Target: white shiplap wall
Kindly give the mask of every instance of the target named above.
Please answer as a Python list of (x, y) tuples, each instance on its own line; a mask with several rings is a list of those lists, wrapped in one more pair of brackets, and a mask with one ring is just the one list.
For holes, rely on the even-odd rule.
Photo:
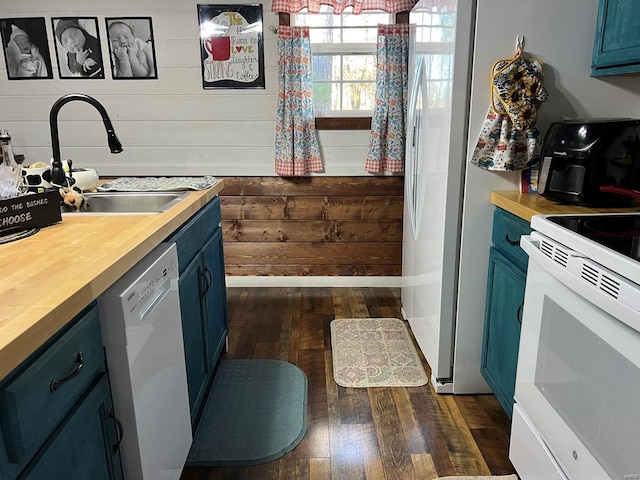
[[(62, 158), (72, 158), (77, 167), (96, 168), (101, 175), (214, 175), (219, 176), (274, 175), (274, 137), (277, 90), (276, 38), (269, 26), (277, 26), (277, 16), (270, 11), (271, 1), (263, 4), (265, 76), (266, 89), (232, 89), (206, 90), (202, 89), (196, 0), (0, 0), (0, 18), (45, 17), (54, 72), (54, 80), (8, 80), (3, 57), (0, 68), (0, 127), (11, 131), (15, 151), (27, 155), (26, 163), (50, 160), (51, 142), (48, 117), (51, 106), (63, 94), (78, 92), (94, 96), (106, 107), (125, 150), (121, 155), (111, 155), (106, 145), (105, 133), (98, 113), (89, 105), (79, 102), (67, 103), (59, 113)], [(110, 73), (104, 18), (117, 16), (152, 16), (158, 71), (158, 80), (113, 80)], [(74, 79), (59, 80), (50, 17), (93, 16), (98, 18), (105, 68), (105, 80)], [(326, 175), (366, 175), (364, 164), (368, 143), (368, 131), (321, 131), (319, 135)], [(220, 4), (246, 4), (250, 1), (226, 0)]]

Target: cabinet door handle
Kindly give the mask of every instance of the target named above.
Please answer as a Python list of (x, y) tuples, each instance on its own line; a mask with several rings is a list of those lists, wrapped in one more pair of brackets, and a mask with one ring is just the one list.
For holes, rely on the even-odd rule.
[(522, 314), (524, 302), (524, 298), (522, 302), (519, 306), (517, 312), (517, 320), (521, 325), (522, 323)]
[(65, 377), (59, 380), (55, 379), (51, 382), (50, 387), (50, 392), (55, 392), (62, 384), (67, 382), (71, 380), (77, 376), (83, 368), (83, 364), (84, 356), (82, 352), (79, 352), (76, 357), (76, 365), (70, 373)]
[(210, 288), (212, 284), (212, 276), (210, 272), (206, 266), (202, 272), (201, 271), (201, 276), (205, 285), (204, 289), (202, 293), (206, 293)]
[(122, 424), (116, 416), (113, 409), (113, 406), (109, 406), (107, 413), (107, 416), (113, 419), (116, 426), (116, 430), (117, 430), (116, 434), (117, 441), (112, 447), (112, 454), (116, 454), (118, 452), (120, 444), (123, 438), (123, 428)]
[(513, 241), (515, 240), (510, 239), (508, 232), (505, 236), (505, 241), (507, 241), (510, 245), (515, 246), (519, 246), (520, 244), (520, 239)]
[(208, 281), (205, 272), (205, 270), (201, 270), (199, 276), (200, 274), (201, 284), (201, 296), (202, 296), (207, 292), (208, 288)]

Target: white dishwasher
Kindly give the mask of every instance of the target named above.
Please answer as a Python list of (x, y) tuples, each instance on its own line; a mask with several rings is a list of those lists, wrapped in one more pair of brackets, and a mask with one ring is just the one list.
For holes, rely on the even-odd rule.
[(178, 480), (192, 443), (192, 436), (178, 287), (178, 264), (175, 243), (162, 243), (150, 253), (98, 298), (100, 320), (115, 410), (123, 425), (123, 434), (120, 448), (125, 480)]

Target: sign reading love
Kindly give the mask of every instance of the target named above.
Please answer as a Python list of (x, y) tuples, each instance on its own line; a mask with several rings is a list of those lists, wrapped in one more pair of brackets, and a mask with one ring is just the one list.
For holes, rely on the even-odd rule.
[(250, 45), (251, 46), (236, 46), (235, 48), (237, 53), (245, 52), (248, 53), (254, 53), (254, 47)]

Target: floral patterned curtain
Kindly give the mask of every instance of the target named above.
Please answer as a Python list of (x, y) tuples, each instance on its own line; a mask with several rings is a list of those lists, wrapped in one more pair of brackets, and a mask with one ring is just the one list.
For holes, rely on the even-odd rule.
[(396, 25), (378, 25), (377, 52), (376, 97), (372, 119), (368, 154), (365, 163), (365, 169), (370, 173), (389, 172), (402, 172), (404, 168), (408, 93), (408, 67), (409, 25), (404, 24)]
[(416, 0), (272, 0), (272, 12), (296, 13), (306, 8), (309, 13), (318, 13), (321, 5), (327, 5), (332, 7), (334, 15), (341, 15), (347, 6), (353, 8), (352, 14), (359, 14), (363, 11), (370, 10), (381, 10), (390, 13), (395, 13), (412, 10)]
[(323, 168), (316, 133), (313, 109), (310, 44), (308, 27), (279, 26), (277, 36), (279, 83), (275, 145), (275, 172), (283, 176), (301, 176), (311, 172), (322, 172)]

